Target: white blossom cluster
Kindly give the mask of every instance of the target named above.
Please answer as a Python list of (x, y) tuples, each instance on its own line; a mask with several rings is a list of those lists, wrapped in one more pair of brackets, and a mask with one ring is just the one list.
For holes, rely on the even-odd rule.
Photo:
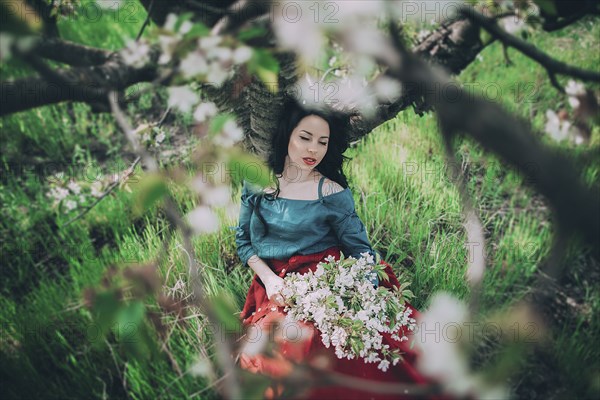
[(90, 197), (99, 197), (102, 195), (103, 183), (97, 180), (89, 184), (82, 184), (72, 180), (65, 185), (59, 184), (53, 184), (49, 191), (45, 195), (52, 200), (52, 207), (56, 208), (62, 206), (66, 212), (70, 212), (78, 207), (87, 205)]
[[(548, 109), (546, 112), (546, 124), (544, 129), (547, 134), (556, 141), (560, 142), (566, 139), (570, 139), (578, 145), (584, 143), (583, 134), (575, 124), (568, 120), (568, 113), (564, 109), (558, 112)], [(570, 79), (564, 90), (568, 97), (568, 103), (575, 112), (581, 105), (581, 100), (586, 98), (586, 90), (583, 84)]]
[(186, 219), (195, 234), (209, 234), (219, 231), (219, 217), (215, 211), (218, 208), (223, 209), (227, 218), (234, 219), (239, 215), (239, 207), (232, 203), (231, 198), (231, 190), (229, 186), (223, 183), (212, 183), (204, 176), (198, 174), (188, 185), (201, 197), (201, 204), (187, 214)]
[(164, 129), (158, 126), (151, 124), (142, 124), (134, 131), (138, 136), (140, 141), (148, 148), (154, 148), (159, 147), (163, 143), (166, 138), (166, 134)]
[[(219, 86), (231, 75), (233, 65), (246, 63), (252, 56), (252, 48), (234, 41), (227, 41), (224, 37), (216, 35), (208, 35), (196, 39), (194, 48), (183, 57), (179, 64), (179, 69), (185, 79), (200, 77), (204, 81)], [(161, 49), (161, 55), (158, 61), (161, 65), (168, 64), (174, 59), (174, 55), (185, 41), (185, 37), (195, 25), (187, 19), (177, 26), (179, 17), (171, 12), (167, 17), (158, 39)]]
[(292, 273), (284, 278), (285, 285), (282, 293), (289, 301), (285, 309), (287, 322), (298, 321), (312, 322), (321, 333), (322, 342), (328, 348), (333, 345), (337, 357), (350, 359), (361, 357), (367, 363), (379, 362), (378, 367), (385, 372), (391, 364), (395, 365), (402, 359), (398, 349), (390, 349), (389, 345), (383, 343), (382, 333), (390, 333), (393, 340), (404, 341), (409, 339), (402, 333), (414, 330), (416, 321), (411, 316), (412, 310), (406, 307), (405, 301), (401, 293), (381, 287), (377, 288), (364, 277), (375, 270), (381, 278), (385, 274), (383, 265), (375, 265), (372, 255), (362, 252), (360, 259), (342, 257), (336, 261), (334, 257), (330, 256), (314, 270), (304, 274)]

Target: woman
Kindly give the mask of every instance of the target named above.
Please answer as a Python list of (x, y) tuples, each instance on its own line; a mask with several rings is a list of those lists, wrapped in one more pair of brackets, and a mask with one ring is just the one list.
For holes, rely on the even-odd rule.
[[(260, 191), (245, 182), (242, 191), (242, 204), (236, 238), (238, 254), (244, 265), (250, 266), (255, 273), (241, 316), (245, 326), (255, 324), (266, 331), (270, 323), (282, 316), (285, 300), (281, 292), (284, 274), (293, 272), (302, 273), (312, 270), (329, 255), (339, 258), (341, 250), (345, 255), (360, 258), (362, 253), (375, 254), (367, 237), (364, 225), (356, 213), (353, 197), (343, 170), (344, 152), (348, 147), (348, 119), (335, 112), (307, 111), (290, 99), (284, 106), (278, 128), (272, 138), (268, 163), (276, 175), (275, 188)], [(404, 354), (404, 361), (384, 372), (378, 369), (376, 363), (365, 364), (363, 359), (341, 360), (336, 358), (332, 349), (325, 349), (318, 332), (311, 324), (304, 324), (303, 341), (280, 340), (276, 357), (241, 354), (241, 367), (275, 377), (287, 375), (292, 365), (285, 361), (310, 362), (317, 354), (329, 356), (330, 370), (376, 382), (426, 383), (413, 366), (415, 354), (407, 346), (386, 336), (386, 343), (394, 347), (400, 347)], [(398, 398), (401, 396), (380, 396), (372, 392), (339, 386), (328, 386), (308, 390), (303, 395), (313, 398)], [(382, 262), (390, 279), (381, 283), (388, 288), (399, 284), (389, 265)], [(282, 394), (280, 389), (270, 388), (268, 394)], [(365, 276), (377, 285), (377, 279)]]

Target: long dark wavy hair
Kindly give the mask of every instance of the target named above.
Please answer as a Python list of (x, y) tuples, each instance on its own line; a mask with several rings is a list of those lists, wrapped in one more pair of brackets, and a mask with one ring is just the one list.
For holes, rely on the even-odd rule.
[(254, 204), (254, 211), (265, 228), (265, 235), (268, 235), (268, 226), (260, 212), (259, 207), (263, 198), (273, 202), (278, 196), (280, 191), (278, 178), (283, 174), (285, 159), (288, 153), (288, 146), (292, 132), (304, 117), (314, 115), (322, 118), (328, 123), (330, 132), (327, 151), (323, 159), (315, 168), (320, 173), (344, 188), (348, 188), (348, 181), (343, 170), (343, 163), (351, 158), (343, 155), (349, 146), (350, 116), (334, 109), (307, 109), (303, 107), (293, 98), (286, 98), (284, 102), (277, 127), (271, 138), (270, 153), (266, 162), (273, 172), (276, 189), (274, 193), (259, 193)]

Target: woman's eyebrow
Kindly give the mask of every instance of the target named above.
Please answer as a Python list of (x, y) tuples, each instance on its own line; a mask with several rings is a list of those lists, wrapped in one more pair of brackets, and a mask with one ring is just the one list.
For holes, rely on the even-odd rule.
[[(313, 133), (310, 132), (305, 130), (301, 130), (301, 132), (304, 132), (311, 135), (312, 136), (314, 136)], [(321, 138), (325, 138), (327, 139), (330, 137), (328, 136), (321, 136)]]

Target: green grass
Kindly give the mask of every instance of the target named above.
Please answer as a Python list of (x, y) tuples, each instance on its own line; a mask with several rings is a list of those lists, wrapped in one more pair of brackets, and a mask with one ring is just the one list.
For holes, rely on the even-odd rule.
[[(112, 332), (106, 340), (93, 340), (94, 320), (83, 302), (84, 289), (99, 286), (111, 264), (120, 269), (153, 261), (159, 252), (168, 230), (164, 216), (156, 206), (142, 216), (133, 212), (135, 197), (125, 190), (116, 190), (82, 219), (66, 227), (60, 227), (71, 217), (53, 209), (45, 193), (50, 189), (46, 174), (70, 168), (73, 178), (83, 181), (92, 165), (106, 175), (125, 169), (132, 159), (120, 156), (125, 141), (110, 115), (91, 113), (89, 106), (60, 104), (5, 117), (0, 120), (4, 174), (0, 186), (2, 254), (3, 263), (0, 304), (2, 329), (0, 374), (6, 398), (29, 397), (70, 398), (182, 398), (198, 392), (201, 399), (218, 397), (205, 380), (186, 373), (200, 354), (214, 354), (205, 320), (190, 308), (184, 324), (175, 324), (172, 314), (162, 319), (170, 332), (167, 347), (182, 375), (163, 352), (148, 364), (129, 357), (126, 346)], [(347, 167), (358, 209), (373, 245), (398, 273), (411, 279), (415, 307), (425, 309), (432, 294), (442, 289), (466, 300), (470, 290), (464, 279), (467, 257), (459, 194), (447, 175), (442, 146), (433, 114), (420, 118), (408, 110), (377, 129), (349, 153), (354, 159)], [(533, 275), (549, 250), (553, 225), (543, 199), (525, 185), (518, 171), (507, 167), (470, 140), (460, 138), (455, 145), (457, 159), (468, 166), (469, 191), (478, 206), (486, 233), (488, 258), (480, 311), (484, 315), (517, 302), (528, 291)], [(597, 316), (600, 304), (597, 286), (590, 286), (583, 272), (575, 283), (584, 288), (579, 302), (587, 308), (574, 314), (564, 330), (554, 333), (549, 344), (552, 360), (529, 357), (521, 364), (519, 394), (527, 398), (526, 384), (538, 384), (537, 390), (553, 383), (536, 377), (536, 371), (556, 367), (554, 382), (569, 389), (561, 394), (584, 398), (598, 393), (600, 352), (592, 344), (600, 338)], [(457, 77), (461, 82), (484, 87), (493, 83), (500, 88), (502, 105), (528, 121), (537, 132), (542, 132), (545, 110), (565, 102), (549, 84), (543, 69), (511, 50), (512, 67), (505, 67), (501, 47), (494, 43), (482, 53), (482, 58)], [(234, 231), (227, 228), (237, 221), (225, 221), (218, 233), (194, 239), (195, 250), (204, 271), (205, 289), (209, 295), (225, 295), (240, 311), (251, 277), (250, 270), (241, 268), (235, 254)], [(598, 41), (600, 26), (585, 20), (566, 30), (549, 34), (534, 34), (531, 40), (553, 56), (580, 66), (598, 70), (600, 55), (590, 50)], [(122, 47), (122, 35), (134, 37), (145, 15), (141, 12), (139, 23), (117, 23), (108, 14), (99, 22), (86, 25), (77, 20), (61, 21), (59, 30), (67, 39), (110, 49)], [(182, 300), (187, 294), (179, 285), (187, 281), (187, 258), (178, 234), (168, 240), (168, 251), (159, 266), (164, 291)], [(595, 126), (590, 148), (546, 142), (572, 153), (588, 183), (597, 185), (600, 161), (597, 157), (586, 160), (579, 156), (598, 149), (600, 132)], [(594, 263), (587, 255), (588, 250), (574, 245), (569, 253), (570, 267), (582, 271)], [(140, 119), (152, 110), (154, 98), (148, 94), (129, 108)], [(20, 64), (12, 62), (2, 66), (3, 76), (25, 76), (29, 71)], [(181, 210), (191, 210), (195, 201), (189, 193), (177, 191), (175, 197)], [(516, 82), (533, 84), (533, 90), (520, 97)], [(17, 167), (31, 164), (38, 166), (19, 176)], [(155, 300), (147, 299), (147, 310), (159, 311)], [(190, 122), (178, 116), (173, 125), (184, 126)]]

